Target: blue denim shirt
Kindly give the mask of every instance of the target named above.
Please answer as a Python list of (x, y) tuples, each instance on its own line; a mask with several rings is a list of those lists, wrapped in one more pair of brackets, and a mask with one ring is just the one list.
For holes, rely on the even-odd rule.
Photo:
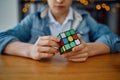
[[(41, 10), (29, 15), (26, 17), (18, 24), (12, 29), (8, 30), (4, 32), (0, 33), (0, 53), (2, 53), (2, 52), (6, 46), (8, 44), (15, 41), (19, 41), (23, 42), (30, 43), (34, 44), (38, 38), (40, 36), (44, 36), (51, 35), (51, 33), (48, 22), (49, 22), (49, 18), (47, 13), (48, 9), (49, 8), (44, 8), (46, 9)], [(111, 50), (111, 53), (118, 52), (120, 52), (120, 38), (109, 30), (108, 27), (102, 24), (96, 22), (90, 15), (90, 14), (84, 11), (78, 10), (74, 10), (74, 17), (73, 24), (75, 24), (71, 27), (76, 30), (77, 33), (81, 34), (82, 38), (87, 42), (93, 42), (97, 43), (98, 42), (102, 42), (109, 46)]]

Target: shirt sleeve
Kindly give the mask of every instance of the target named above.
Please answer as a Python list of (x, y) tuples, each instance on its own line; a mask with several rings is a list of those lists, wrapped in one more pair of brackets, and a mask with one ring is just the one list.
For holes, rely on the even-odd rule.
[(7, 45), (8, 44), (12, 42), (17, 41), (25, 42), (29, 41), (31, 35), (30, 34), (32, 23), (32, 15), (29, 15), (26, 17), (18, 24), (13, 28), (1, 33), (0, 34), (0, 53), (2, 53), (4, 49)]
[(120, 52), (120, 37), (119, 36), (115, 34), (111, 31), (110, 30), (106, 25), (98, 23), (89, 15), (87, 18), (88, 25), (90, 26), (90, 40), (93, 42), (97, 42), (95, 43), (100, 42), (102, 42), (109, 46), (111, 51), (111, 53)]

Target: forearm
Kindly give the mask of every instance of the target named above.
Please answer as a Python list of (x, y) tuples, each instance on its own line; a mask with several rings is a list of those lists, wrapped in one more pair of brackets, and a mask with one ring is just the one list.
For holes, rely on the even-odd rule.
[(30, 55), (29, 56), (30, 51), (30, 47), (33, 45), (31, 44), (19, 42), (13, 42), (9, 44), (5, 47), (5, 48), (3, 52), (4, 54), (13, 55), (25, 57), (29, 57)]
[(106, 54), (110, 53), (110, 48), (105, 44), (101, 42), (102, 43), (87, 43), (89, 51), (89, 57), (92, 56), (104, 54)]

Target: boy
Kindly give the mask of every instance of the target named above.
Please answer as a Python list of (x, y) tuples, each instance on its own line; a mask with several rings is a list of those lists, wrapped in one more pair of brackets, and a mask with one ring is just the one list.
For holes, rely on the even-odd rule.
[(36, 12), (28, 16), (23, 20), (14, 28), (5, 32), (1, 33), (0, 34), (0, 53), (4, 53), (4, 54), (20, 56), (30, 58), (37, 60), (39, 60), (43, 58), (50, 58), (54, 56), (55, 54), (53, 53), (57, 53), (59, 52), (58, 48), (59, 48), (58, 42), (60, 41), (56, 36), (60, 33), (68, 30), (72, 28), (79, 34), (82, 34), (79, 36), (81, 43), (80, 45), (73, 48), (72, 51), (66, 53), (62, 55), (65, 58), (70, 61), (80, 62), (85, 61), (89, 58), (87, 57), (98, 55), (111, 53), (120, 51), (120, 39), (108, 29), (105, 25), (97, 23), (96, 21), (91, 18), (91, 17), (87, 12), (83, 11), (76, 11), (71, 8), (72, 0), (47, 0), (48, 6), (46, 7), (42, 10), (38, 12)]

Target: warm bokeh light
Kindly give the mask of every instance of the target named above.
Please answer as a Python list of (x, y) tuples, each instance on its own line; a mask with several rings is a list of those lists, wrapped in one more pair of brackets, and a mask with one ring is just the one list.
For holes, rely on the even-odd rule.
[(105, 6), (105, 10), (107, 11), (110, 11), (110, 6)]
[(84, 5), (88, 5), (88, 1), (86, 1), (85, 0)]
[(82, 3), (84, 3), (86, 1), (84, 0), (78, 0)]
[(101, 10), (101, 5), (97, 4), (96, 7), (97, 10)]
[(104, 3), (101, 4), (101, 5), (103, 9), (107, 10), (105, 11), (110, 11), (110, 6)]
[(34, 2), (36, 0), (31, 0), (29, 1)]
[(31, 5), (28, 3), (27, 3), (23, 6), (26, 8), (27, 8)]
[(116, 3), (116, 7), (119, 8), (120, 8), (120, 3)]
[[(35, 2), (35, 0), (30, 0), (30, 1), (28, 4), (28, 2), (24, 4), (24, 8), (22, 10), (23, 13), (26, 13), (27, 12), (29, 7), (30, 7), (30, 4)], [(29, 1), (29, 0), (25, 0), (25, 1)]]
[(105, 8), (106, 6), (106, 4), (104, 3), (102, 3), (102, 8)]
[(95, 0), (88, 0), (92, 3), (94, 3)]
[(86, 5), (88, 5), (88, 0), (79, 0), (81, 4)]
[(116, 8), (112, 8), (112, 12), (115, 13), (116, 12)]
[(22, 11), (24, 13), (28, 12), (27, 11), (27, 8), (23, 8)]

